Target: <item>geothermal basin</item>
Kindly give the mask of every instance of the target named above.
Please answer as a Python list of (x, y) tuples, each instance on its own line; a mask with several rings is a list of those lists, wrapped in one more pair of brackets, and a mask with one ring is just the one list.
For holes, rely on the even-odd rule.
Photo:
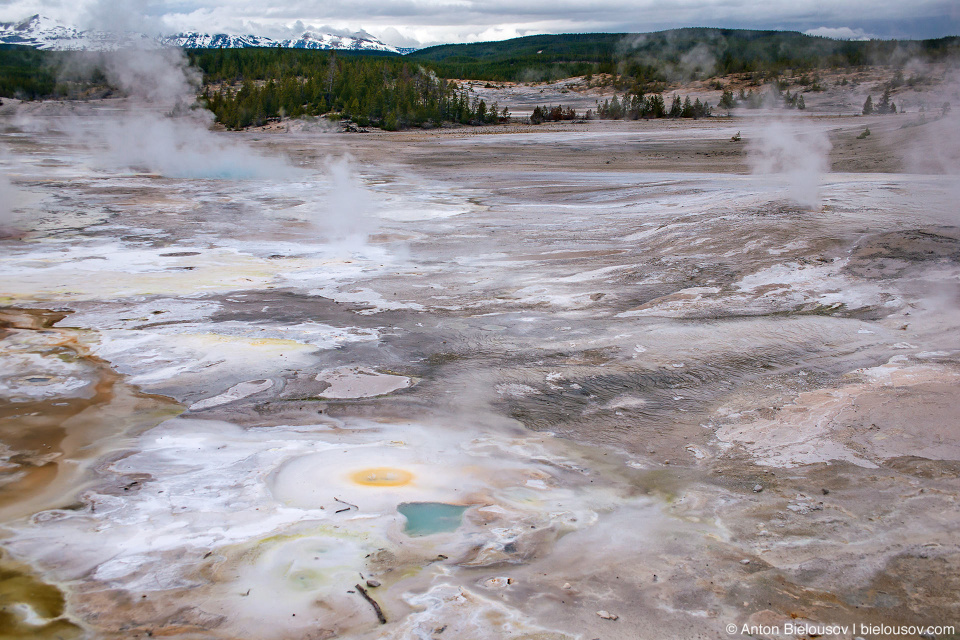
[[(768, 122), (740, 117), (688, 122), (618, 122), (357, 134), (301, 129), (213, 134), (223, 146), (197, 160), (182, 148), (184, 172), (127, 163), (76, 128), (101, 128), (109, 102), (67, 106), (8, 104), (0, 115), (9, 208), (0, 255), (0, 629), (4, 638), (603, 638), (728, 638), (727, 625), (947, 625), (959, 623), (960, 413), (960, 233), (955, 176), (946, 171), (909, 172), (851, 147), (864, 119), (811, 116), (789, 125), (802, 128), (795, 153), (822, 153), (824, 171), (800, 176), (751, 170), (750, 141), (762, 141)], [(898, 145), (898, 129), (880, 118), (869, 143)], [(814, 134), (832, 144), (802, 146)]]

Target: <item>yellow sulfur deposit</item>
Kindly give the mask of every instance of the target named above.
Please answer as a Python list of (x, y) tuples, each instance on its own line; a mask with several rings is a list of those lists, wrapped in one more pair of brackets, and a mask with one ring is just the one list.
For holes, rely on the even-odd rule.
[(378, 467), (357, 471), (351, 474), (350, 478), (353, 482), (364, 486), (387, 487), (403, 486), (412, 482), (414, 478), (413, 474), (407, 471), (400, 469), (388, 467)]

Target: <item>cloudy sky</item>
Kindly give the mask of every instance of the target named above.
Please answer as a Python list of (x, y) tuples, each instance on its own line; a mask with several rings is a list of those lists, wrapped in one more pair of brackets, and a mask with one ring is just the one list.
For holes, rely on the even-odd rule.
[[(102, 16), (123, 4), (172, 31), (193, 30), (208, 32), (255, 33), (274, 37), (296, 35), (310, 29), (342, 33), (367, 32), (397, 46), (419, 46), (439, 43), (496, 40), (541, 33), (642, 32), (687, 26), (708, 26), (796, 30), (841, 38), (876, 37), (924, 38), (960, 34), (960, 0), (768, 0), (761, 2), (742, 0), (373, 0), (99, 0), (0, 0), (0, 21), (14, 21), (36, 13), (84, 26), (92, 14)], [(88, 5), (99, 5), (93, 12)]]

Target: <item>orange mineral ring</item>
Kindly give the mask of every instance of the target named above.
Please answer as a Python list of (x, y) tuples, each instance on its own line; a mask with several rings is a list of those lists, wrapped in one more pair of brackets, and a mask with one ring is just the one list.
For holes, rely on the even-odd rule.
[(388, 467), (379, 467), (360, 470), (351, 474), (350, 478), (354, 483), (366, 486), (385, 487), (403, 486), (410, 483), (414, 478), (413, 474), (406, 470)]

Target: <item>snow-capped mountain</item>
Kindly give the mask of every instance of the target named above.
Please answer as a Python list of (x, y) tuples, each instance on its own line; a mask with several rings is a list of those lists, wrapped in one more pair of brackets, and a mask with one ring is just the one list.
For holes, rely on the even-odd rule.
[(120, 34), (80, 29), (63, 25), (39, 15), (35, 15), (19, 23), (0, 23), (0, 43), (27, 46), (48, 50), (114, 50), (131, 44), (144, 45), (172, 45), (187, 48), (238, 48), (263, 47), (363, 51), (377, 51), (395, 53), (410, 53), (407, 49), (402, 50), (384, 43), (371, 36), (344, 36), (307, 32), (298, 38), (279, 40), (263, 36), (249, 35), (212, 34), (193, 32), (182, 33), (171, 36), (153, 38), (145, 34), (135, 33)]
[(186, 48), (225, 48), (270, 47), (308, 49), (368, 51), (378, 51), (400, 53), (398, 48), (388, 45), (372, 37), (343, 36), (306, 32), (298, 38), (278, 40), (262, 36), (248, 35), (209, 34), (190, 32), (165, 38), (165, 42)]
[(48, 50), (113, 50), (131, 44), (141, 45), (150, 43), (154, 40), (144, 34), (134, 33), (115, 34), (90, 30), (82, 30), (61, 24), (40, 15), (36, 15), (17, 23), (0, 23), (0, 43), (27, 46)]
[(224, 34), (208, 34), (192, 32), (188, 32), (165, 38), (165, 41), (170, 44), (187, 48), (238, 48), (261, 47), (277, 47), (276, 41), (269, 38), (251, 35), (247, 36), (240, 36)]

